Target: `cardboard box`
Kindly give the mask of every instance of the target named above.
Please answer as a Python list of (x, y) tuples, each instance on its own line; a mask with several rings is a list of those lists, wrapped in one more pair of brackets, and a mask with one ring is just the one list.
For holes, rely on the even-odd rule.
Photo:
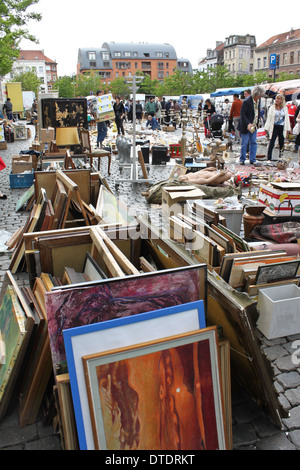
[(300, 183), (272, 183), (272, 185), (266, 185), (262, 184), (259, 191), (258, 202), (267, 206), (268, 212), (273, 215), (280, 216), (300, 216)]
[(26, 171), (32, 171), (33, 167), (32, 156), (30, 155), (20, 155), (16, 156), (12, 156), (12, 174), (20, 174)]
[(7, 148), (7, 143), (5, 140), (4, 142), (0, 142), (0, 150), (6, 150)]
[(257, 323), (257, 328), (265, 335), (267, 339), (272, 339), (296, 334), (300, 334), (300, 288), (295, 285), (283, 285), (259, 290), (257, 308), (259, 312), (259, 317)]
[(40, 142), (43, 143), (49, 143), (49, 145), (52, 140), (55, 140), (55, 130), (53, 127), (50, 127), (46, 128), (41, 128), (40, 131)]
[(162, 210), (167, 216), (171, 216), (180, 213), (188, 212), (188, 208), (184, 206), (187, 200), (201, 199), (206, 196), (204, 192), (198, 188), (192, 185), (185, 186), (166, 186), (162, 188)]

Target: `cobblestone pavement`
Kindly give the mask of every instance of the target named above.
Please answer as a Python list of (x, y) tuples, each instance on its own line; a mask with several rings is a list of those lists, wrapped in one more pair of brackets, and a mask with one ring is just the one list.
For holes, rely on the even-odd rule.
[[(290, 417), (284, 421), (285, 427), (284, 431), (277, 429), (264, 412), (239, 384), (233, 380), (232, 387), (233, 449), (283, 450), (296, 450), (300, 448), (300, 370), (296, 367), (291, 368), (290, 356), (291, 352), (291, 342), (296, 338), (282, 338), (278, 340), (265, 341), (263, 347), (269, 359), (274, 365), (276, 372), (276, 386), (280, 394), (280, 398), (290, 412)], [(55, 434), (52, 426), (44, 426), (41, 415), (34, 424), (21, 428), (18, 421), (17, 403), (12, 402), (6, 416), (0, 424), (0, 449), (19, 450), (61, 450), (59, 435)], [(11, 155), (18, 155), (21, 150), (28, 150), (31, 140), (19, 141), (9, 144), (7, 150), (0, 151), (0, 154), (7, 166), (0, 174), (0, 191), (7, 195), (7, 200), (0, 199), (0, 231), (6, 231), (12, 233), (20, 226), (24, 224), (28, 216), (27, 212), (15, 212), (16, 203), (25, 190), (21, 189), (10, 189), (9, 176), (11, 169)], [(123, 199), (140, 214), (147, 210), (145, 199), (140, 193), (145, 190), (145, 184), (121, 182), (119, 186), (118, 195)], [(125, 177), (131, 177), (124, 168), (121, 176), (118, 163), (113, 156), (111, 176), (106, 176), (106, 162), (102, 163), (103, 167), (102, 172), (113, 190), (115, 178)], [(170, 173), (170, 166), (149, 166), (149, 178), (154, 182), (166, 179)], [(10, 253), (0, 253), (0, 282), (2, 282), (6, 271), (9, 267)], [(26, 273), (20, 273), (17, 280), (20, 285), (26, 281)], [(290, 152), (293, 160), (298, 161), (298, 154)], [(265, 147), (261, 146), (258, 153), (265, 153)], [(238, 147), (233, 149), (238, 152)]]

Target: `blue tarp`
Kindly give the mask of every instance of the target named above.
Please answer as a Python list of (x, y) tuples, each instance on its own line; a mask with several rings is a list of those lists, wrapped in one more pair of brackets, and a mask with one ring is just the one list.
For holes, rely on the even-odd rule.
[(240, 94), (244, 91), (248, 89), (252, 89), (254, 87), (250, 86), (245, 87), (229, 88), (221, 89), (210, 94), (211, 97), (215, 97), (232, 95), (238, 93), (236, 94)]

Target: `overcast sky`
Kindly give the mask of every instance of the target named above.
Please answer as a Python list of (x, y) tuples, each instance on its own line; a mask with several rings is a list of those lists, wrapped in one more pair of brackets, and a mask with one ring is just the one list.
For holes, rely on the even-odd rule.
[(58, 63), (58, 76), (75, 74), (79, 47), (101, 47), (104, 42), (132, 42), (167, 43), (174, 46), (178, 58), (186, 58), (190, 60), (193, 68), (197, 68), (198, 61), (205, 56), (208, 48), (214, 49), (217, 41), (224, 41), (227, 36), (234, 34), (243, 35), (247, 34), (256, 35), (257, 46), (274, 35), (288, 31), (292, 28), (296, 29), (300, 28), (299, 19), (300, 7), (299, 0), (290, 0), (284, 4), (259, 0), (244, 2), (240, 0), (218, 0), (206, 1), (202, 0), (180, 1), (152, 0), (148, 1), (138, 0), (115, 0), (111, 1), (95, 0), (41, 0), (30, 9), (42, 13), (43, 19), (39, 22), (30, 22), (27, 29), (39, 39), (39, 45), (24, 40), (21, 44), (21, 49), (35, 49), (44, 50), (45, 55)]

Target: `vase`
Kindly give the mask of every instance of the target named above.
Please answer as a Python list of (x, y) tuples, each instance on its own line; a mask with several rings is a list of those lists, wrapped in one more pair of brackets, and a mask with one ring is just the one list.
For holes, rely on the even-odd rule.
[(244, 211), (243, 217), (244, 229), (244, 238), (246, 239), (250, 239), (250, 235), (254, 227), (262, 224), (264, 219), (264, 215), (263, 212), (266, 207), (265, 205), (261, 205), (249, 206), (245, 206)]

